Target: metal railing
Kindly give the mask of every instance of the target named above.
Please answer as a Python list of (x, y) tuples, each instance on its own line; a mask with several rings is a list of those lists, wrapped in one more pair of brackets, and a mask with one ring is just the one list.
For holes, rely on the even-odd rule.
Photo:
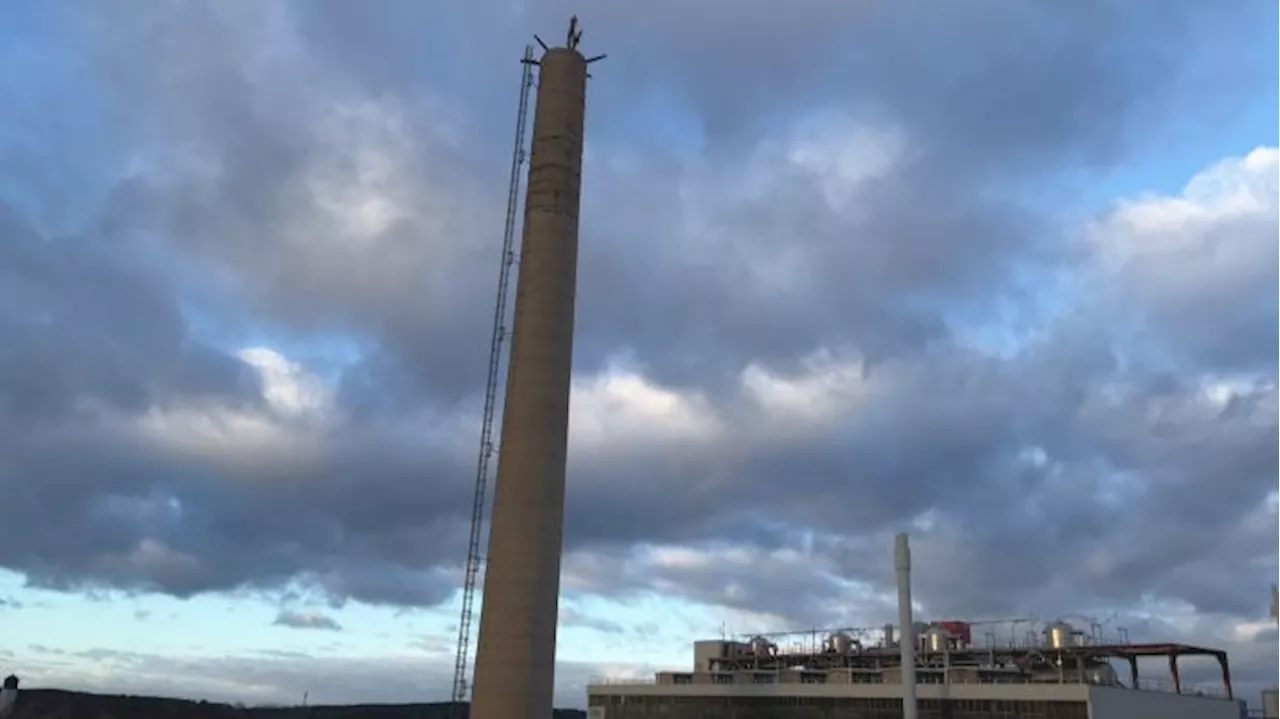
[[(954, 685), (971, 684), (994, 685), (1034, 685), (1075, 684), (1089, 684), (1156, 693), (1178, 693), (1172, 681), (1158, 679), (1140, 679), (1136, 688), (1124, 683), (1114, 684), (1070, 677), (1061, 682), (1049, 681), (1028, 681), (1024, 678), (1006, 677), (966, 677), (964, 681), (952, 681)], [(590, 679), (589, 684), (601, 686), (652, 686), (660, 684), (674, 686), (722, 686), (739, 682), (682, 682), (670, 681), (660, 682), (657, 677), (631, 677), (597, 676)], [(1226, 694), (1222, 687), (1215, 685), (1191, 685), (1183, 684), (1180, 693), (1185, 695), (1219, 699), (1226, 699)], [(669, 675), (691, 678), (691, 673), (686, 671), (673, 672)], [(849, 683), (824, 682), (833, 686), (857, 686), (858, 682)], [(779, 674), (783, 672), (749, 672), (749, 674)], [(722, 673), (718, 676), (732, 677), (731, 673)], [(942, 682), (917, 682), (922, 685)]]

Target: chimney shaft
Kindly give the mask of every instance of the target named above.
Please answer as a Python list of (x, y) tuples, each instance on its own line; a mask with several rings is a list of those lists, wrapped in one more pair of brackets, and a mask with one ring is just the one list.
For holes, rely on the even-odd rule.
[(899, 639), (901, 670), (901, 679), (903, 690), (903, 719), (918, 719), (918, 710), (916, 678), (916, 653), (915, 649), (918, 638), (914, 630), (910, 578), (911, 562), (908, 535), (900, 532), (895, 538), (894, 554), (898, 596), (899, 622)]
[(506, 391), (487, 555), (471, 711), (471, 719), (548, 719), (552, 712), (565, 493), (565, 479), (578, 250), (578, 229), (587, 61), (575, 48), (550, 48), (541, 56)]

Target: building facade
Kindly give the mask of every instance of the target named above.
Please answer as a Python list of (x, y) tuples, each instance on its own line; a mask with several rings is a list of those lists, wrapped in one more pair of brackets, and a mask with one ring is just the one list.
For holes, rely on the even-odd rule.
[[(1061, 622), (1049, 624), (1042, 639), (974, 646), (969, 626), (960, 621), (917, 626), (916, 690), (919, 719), (1241, 719), (1244, 705), (1233, 698), (1225, 654), (1217, 650), (1169, 644), (1108, 644), (1086, 636)], [(695, 642), (692, 671), (662, 671), (649, 681), (604, 681), (588, 686), (588, 719), (897, 719), (904, 716), (901, 656), (891, 627), (886, 627), (878, 642), (837, 631), (822, 641), (783, 650), (763, 636), (745, 642), (721, 640)], [(1223, 669), (1222, 686), (1193, 688), (1183, 685), (1179, 677), (1179, 658), (1212, 657)], [(1168, 660), (1172, 681), (1154, 683), (1138, 676), (1139, 657), (1160, 657)], [(1113, 665), (1127, 666), (1129, 676), (1124, 681)]]
[[(588, 691), (588, 719), (825, 719), (899, 719), (903, 716), (901, 688), (893, 685), (698, 685), (622, 684), (593, 684)], [(986, 685), (921, 685), (918, 689), (920, 719), (1205, 719), (1240, 719), (1241, 703), (1221, 698), (1082, 684), (990, 684)]]

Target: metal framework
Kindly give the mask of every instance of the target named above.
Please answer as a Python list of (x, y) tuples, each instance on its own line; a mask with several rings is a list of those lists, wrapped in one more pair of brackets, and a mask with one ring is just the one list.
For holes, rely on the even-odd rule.
[[(1059, 681), (1073, 681), (1073, 675), (1096, 663), (1117, 660), (1129, 663), (1130, 689), (1139, 685), (1138, 658), (1162, 657), (1167, 660), (1174, 693), (1184, 693), (1178, 659), (1186, 657), (1207, 657), (1217, 660), (1221, 673), (1222, 694), (1229, 699), (1234, 698), (1229, 662), (1225, 651), (1176, 643), (1141, 643), (1137, 644), (1092, 644), (1065, 647), (999, 646), (954, 648), (938, 651), (922, 647), (917, 656), (918, 681), (922, 683), (942, 682), (945, 672), (969, 668), (977, 672), (981, 681), (1030, 681), (1037, 674), (1046, 679), (1057, 676)], [(850, 671), (850, 681), (878, 682), (883, 671), (900, 665), (897, 647), (869, 646), (845, 653), (826, 651), (779, 652), (769, 656), (747, 655), (709, 658), (709, 671), (713, 673), (798, 671), (819, 672), (841, 669)]]
[(507, 332), (506, 323), (511, 268), (516, 261), (515, 244), (522, 168), (526, 159), (525, 145), (530, 91), (533, 85), (533, 47), (526, 46), (522, 64), (522, 76), (510, 173), (500, 268), (498, 279), (482, 417), (469, 538), (457, 639), (452, 696), (452, 702), (465, 702), (470, 684), (469, 669), (469, 653), (477, 582), (483, 559), (481, 552), (490, 460), (494, 453), (493, 431), (501, 376), (500, 371)]

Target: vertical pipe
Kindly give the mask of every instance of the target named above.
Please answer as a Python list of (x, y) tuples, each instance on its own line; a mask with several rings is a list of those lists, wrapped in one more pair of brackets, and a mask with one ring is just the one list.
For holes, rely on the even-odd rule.
[(899, 622), (899, 639), (901, 670), (901, 679), (903, 690), (903, 719), (918, 719), (915, 645), (918, 639), (915, 635), (913, 617), (910, 578), (911, 562), (908, 535), (900, 532), (895, 538), (895, 549), (894, 554), (898, 596)]
[(587, 60), (573, 47), (549, 48), (540, 60), (509, 365), (489, 539), (471, 712), (472, 719), (547, 719), (552, 716), (565, 491), (565, 479), (578, 250), (578, 232)]
[(16, 702), (18, 697), (19, 678), (13, 674), (4, 679), (3, 688), (0, 688), (0, 718), (7, 718), (14, 714)]

